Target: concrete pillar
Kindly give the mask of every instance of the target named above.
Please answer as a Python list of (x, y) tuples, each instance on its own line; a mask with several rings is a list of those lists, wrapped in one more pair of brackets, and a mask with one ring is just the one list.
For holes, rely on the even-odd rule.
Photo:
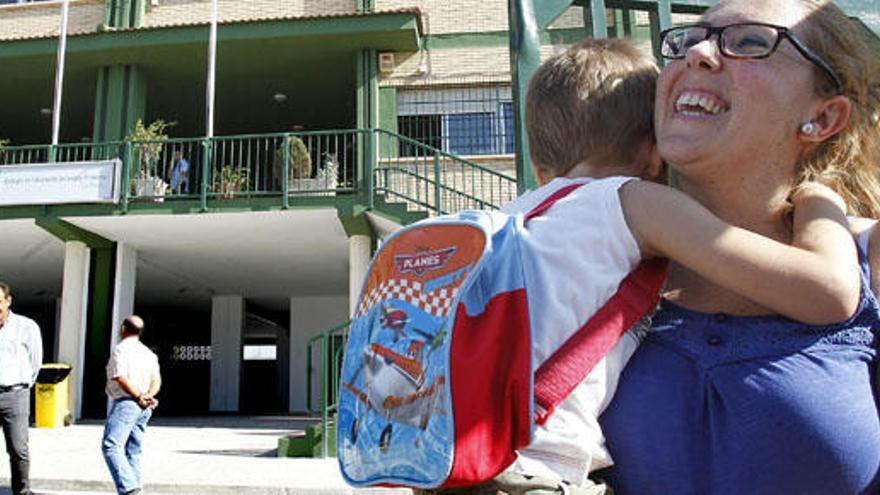
[[(307, 410), (306, 403), (306, 383), (303, 377), (305, 373), (305, 352), (303, 343), (298, 342), (297, 335), (302, 332), (296, 325), (296, 319), (295, 315), (297, 298), (292, 297), (289, 301), (289, 332), (287, 356), (289, 373), (288, 374), (288, 412), (302, 412)], [(298, 361), (301, 364), (295, 365)]]
[(244, 299), (240, 296), (213, 296), (212, 301), (211, 340), (212, 349), (211, 372), (210, 411), (236, 412), (239, 408), (239, 391), (244, 319)]
[[(289, 408), (290, 412), (303, 412), (307, 410), (308, 373), (306, 368), (308, 349), (308, 341), (314, 336), (348, 320), (347, 307), (347, 297), (304, 297), (290, 299), (291, 316)], [(312, 354), (313, 363), (312, 402), (313, 409), (318, 407), (318, 378), (320, 354), (316, 348)]]
[(121, 242), (116, 246), (116, 258), (115, 273), (113, 289), (114, 293), (110, 337), (111, 350), (119, 340), (119, 331), (123, 320), (134, 312), (136, 278), (137, 250)]
[(371, 258), (371, 237), (364, 235), (353, 235), (349, 237), (349, 315), (353, 315), (355, 311), (359, 293), (368, 269)]
[(72, 365), (73, 369), (69, 379), (69, 409), (76, 420), (82, 417), (82, 401), (85, 361), (85, 354), (87, 319), (89, 295), (90, 250), (84, 243), (77, 241), (67, 241), (65, 245), (65, 251), (61, 311), (58, 340), (58, 357), (60, 362)]
[(290, 405), (290, 387), (291, 365), (290, 367), (291, 334), (289, 326), (291, 322), (289, 321), (286, 329), (279, 329), (276, 340), (276, 359), (277, 387), (276, 394), (280, 399), (282, 404), (287, 404), (288, 410)]

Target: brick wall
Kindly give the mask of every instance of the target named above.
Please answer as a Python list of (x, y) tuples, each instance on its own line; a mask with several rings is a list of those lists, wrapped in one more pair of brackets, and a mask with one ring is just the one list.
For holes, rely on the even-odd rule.
[[(218, 0), (218, 15), (220, 22), (229, 22), (253, 19), (277, 18), (301, 16), (333, 15), (357, 12), (357, 0), (288, 0), (284, 1), (272, 0)], [(158, 6), (148, 7), (144, 26), (154, 27), (185, 24), (197, 24), (210, 22), (211, 0), (159, 0)]]
[[(395, 53), (395, 69), (391, 72), (380, 75), (380, 86), (391, 86), (431, 85), (449, 83), (473, 83), (495, 81), (510, 81), (510, 60), (508, 47), (464, 48), (432, 50), (421, 53), (415, 52), (403, 52)], [(565, 48), (565, 45), (546, 45), (541, 48), (542, 60)]]
[(375, 0), (375, 7), (377, 11), (417, 7), (421, 10), (424, 24), (428, 35), (452, 33), (506, 31), (508, 27), (507, 0)]
[[(61, 16), (61, 2), (38, 2), (36, 3), (0, 5), (0, 41), (8, 40), (51, 37), (59, 35)], [(105, 0), (72, 0), (70, 4), (68, 22), (68, 33), (72, 35), (97, 32), (97, 26), (104, 21)]]

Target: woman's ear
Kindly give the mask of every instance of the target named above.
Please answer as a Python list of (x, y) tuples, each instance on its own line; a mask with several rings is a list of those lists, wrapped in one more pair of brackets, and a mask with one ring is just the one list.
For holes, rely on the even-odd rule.
[[(831, 98), (824, 100), (817, 109), (813, 119), (806, 123), (799, 131), (799, 136), (801, 140), (811, 143), (818, 143), (826, 140), (840, 132), (848, 124), (852, 111), (852, 101), (847, 97), (842, 95), (838, 95)], [(804, 132), (807, 123), (813, 125), (809, 128), (812, 132)]]

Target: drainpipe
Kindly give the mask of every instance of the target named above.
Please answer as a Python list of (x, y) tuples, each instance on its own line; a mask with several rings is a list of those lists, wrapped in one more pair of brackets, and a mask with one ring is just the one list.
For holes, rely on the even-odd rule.
[(212, 0), (212, 5), (208, 53), (208, 65), (206, 103), (206, 137), (210, 139), (214, 137), (214, 113), (215, 91), (215, 78), (216, 56), (217, 33), (218, 13), (217, 0)]
[(56, 149), (59, 143), (59, 138), (62, 96), (64, 72), (66, 52), (66, 45), (68, 25), (69, 0), (63, 0), (59, 40), (57, 54), (55, 89), (52, 118), (52, 146), (50, 154), (50, 161), (55, 161)]

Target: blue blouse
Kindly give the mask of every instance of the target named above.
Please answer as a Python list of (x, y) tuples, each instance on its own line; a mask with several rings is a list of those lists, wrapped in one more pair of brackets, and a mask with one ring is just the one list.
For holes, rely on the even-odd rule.
[(844, 323), (827, 326), (809, 326), (778, 316), (733, 316), (722, 313), (709, 314), (689, 310), (664, 300), (655, 316), (652, 330), (624, 370), (615, 398), (600, 420), (615, 464), (607, 476), (617, 495), (771, 495), (875, 495), (880, 494), (880, 415), (875, 389), (876, 356), (880, 332), (880, 309), (863, 276), (861, 303), (854, 317)]

